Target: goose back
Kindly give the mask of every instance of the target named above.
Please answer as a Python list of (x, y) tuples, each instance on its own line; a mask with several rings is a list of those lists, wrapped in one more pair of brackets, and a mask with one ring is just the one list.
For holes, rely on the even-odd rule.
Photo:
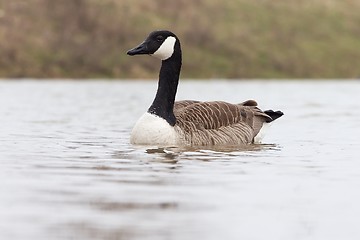
[(187, 145), (229, 145), (245, 144), (253, 142), (254, 137), (258, 134), (264, 122), (271, 121), (271, 117), (266, 114), (259, 109), (256, 102), (252, 100), (237, 104), (232, 104), (220, 101), (207, 102), (191, 101), (184, 101), (176, 102), (174, 106), (174, 112), (176, 119), (176, 123), (175, 128), (181, 139), (180, 141), (185, 143)]

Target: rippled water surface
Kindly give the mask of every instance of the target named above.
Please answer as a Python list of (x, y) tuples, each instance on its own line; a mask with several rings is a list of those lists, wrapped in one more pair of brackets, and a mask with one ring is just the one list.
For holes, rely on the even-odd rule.
[(141, 147), (129, 145), (129, 134), (134, 123), (150, 104), (155, 93), (157, 83), (152, 81), (0, 81), (0, 239), (145, 239), (149, 240), (168, 239), (272, 239), (276, 240), (303, 239), (360, 239), (360, 139), (360, 81), (181, 81), (177, 99), (216, 100), (238, 102), (248, 99), (256, 99), (263, 109), (281, 110), (286, 114), (274, 123), (261, 145), (233, 148), (214, 148), (210, 149)]

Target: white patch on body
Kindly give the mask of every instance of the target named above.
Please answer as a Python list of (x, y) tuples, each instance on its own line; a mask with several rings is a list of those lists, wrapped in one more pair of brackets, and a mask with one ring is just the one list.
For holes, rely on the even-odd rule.
[(176, 43), (176, 38), (171, 36), (170, 36), (168, 37), (167, 37), (160, 47), (159, 47), (157, 51), (152, 54), (154, 56), (162, 60), (165, 60), (171, 57), (174, 51), (175, 41)]
[(132, 144), (147, 145), (158, 145), (175, 146), (177, 142), (176, 132), (174, 128), (164, 119), (153, 114), (147, 112), (141, 116), (135, 125), (131, 133), (130, 141)]
[(264, 138), (265, 134), (271, 125), (271, 123), (268, 123), (264, 122), (262, 127), (261, 128), (259, 132), (254, 138), (254, 143), (261, 143), (262, 139)]

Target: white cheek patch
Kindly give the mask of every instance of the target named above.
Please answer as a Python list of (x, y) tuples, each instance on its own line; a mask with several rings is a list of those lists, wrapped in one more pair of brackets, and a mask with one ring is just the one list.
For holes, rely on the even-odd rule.
[(159, 47), (157, 51), (152, 54), (154, 56), (162, 60), (165, 60), (171, 57), (174, 51), (175, 41), (176, 43), (176, 38), (171, 36), (170, 36), (168, 37), (167, 37), (160, 47)]

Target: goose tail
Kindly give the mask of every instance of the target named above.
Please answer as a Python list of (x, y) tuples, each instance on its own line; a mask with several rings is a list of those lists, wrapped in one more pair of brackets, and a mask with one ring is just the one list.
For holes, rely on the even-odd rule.
[(269, 123), (272, 122), (277, 119), (284, 115), (285, 114), (281, 111), (266, 110), (266, 111), (263, 112), (272, 118), (270, 119), (272, 120), (268, 120), (265, 122)]

